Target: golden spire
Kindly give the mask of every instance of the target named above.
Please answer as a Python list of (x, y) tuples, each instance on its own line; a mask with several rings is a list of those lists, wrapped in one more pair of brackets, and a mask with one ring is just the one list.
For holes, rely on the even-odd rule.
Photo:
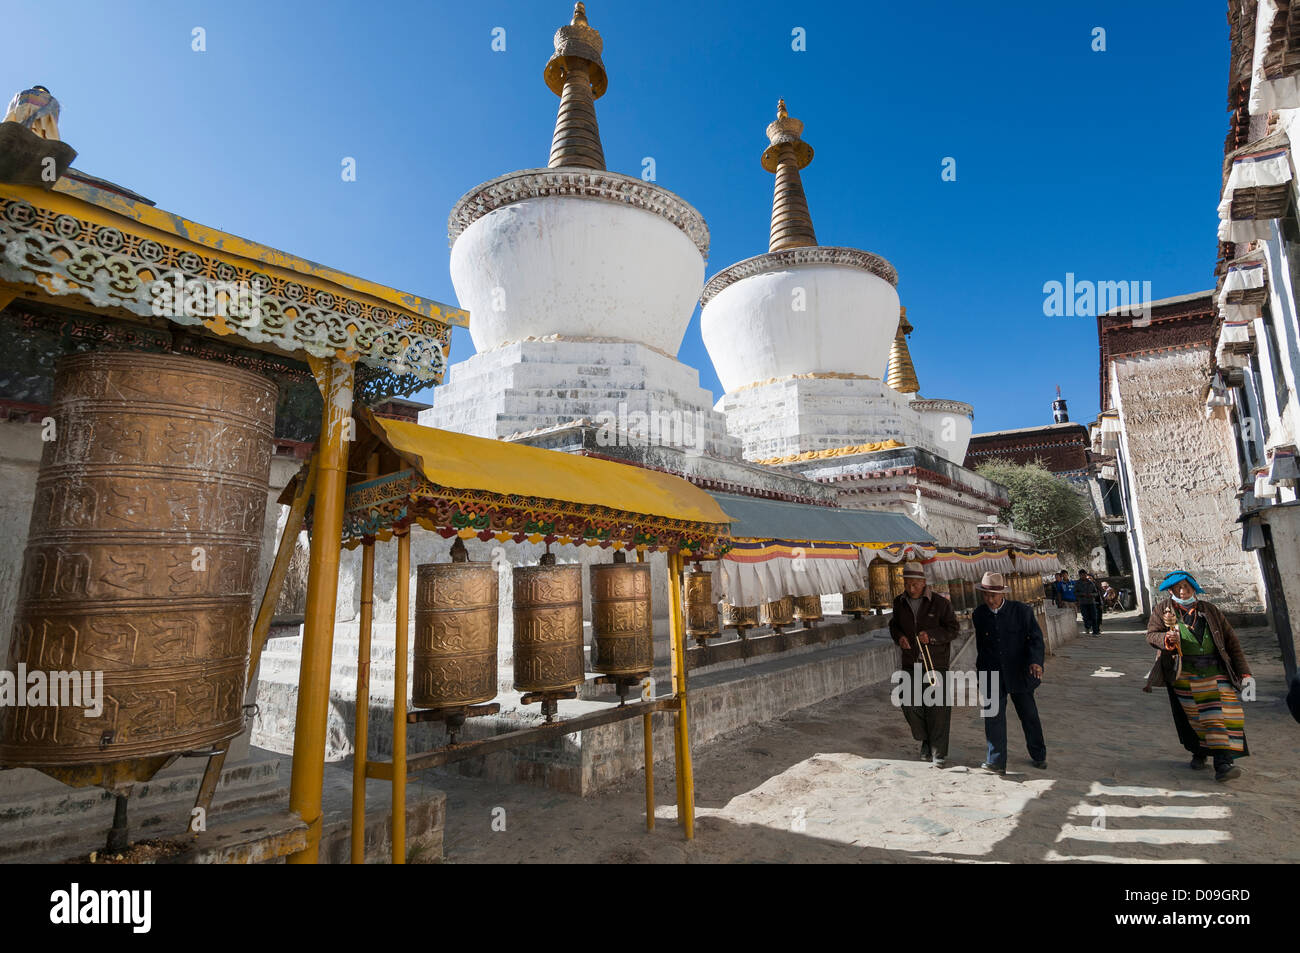
[(900, 319), (898, 329), (890, 353), (886, 378), (887, 384), (897, 391), (904, 394), (913, 394), (919, 392), (919, 385), (905, 335), (911, 334), (913, 328), (907, 320), (905, 307), (900, 307)]
[(799, 138), (804, 125), (800, 120), (789, 117), (784, 100), (778, 102), (777, 119), (766, 128), (770, 144), (761, 157), (764, 170), (776, 173), (776, 179), (770, 230), (769, 252), (801, 246), (815, 246), (817, 242), (799, 171), (810, 163), (813, 157), (813, 149)]
[(588, 25), (584, 4), (577, 2), (571, 24), (560, 28), (554, 36), (555, 52), (546, 65), (544, 76), (547, 86), (561, 98), (548, 165), (550, 167), (575, 166), (604, 171), (605, 163), (595, 111), (594, 101), (606, 92), (607, 79), (601, 58), (603, 42), (599, 33)]

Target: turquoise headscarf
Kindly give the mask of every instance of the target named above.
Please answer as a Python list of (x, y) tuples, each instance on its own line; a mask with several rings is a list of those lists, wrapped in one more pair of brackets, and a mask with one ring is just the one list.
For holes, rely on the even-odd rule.
[(1169, 573), (1158, 587), (1158, 591), (1164, 591), (1170, 589), (1178, 583), (1184, 581), (1189, 583), (1197, 594), (1203, 593), (1203, 590), (1189, 572), (1178, 570)]

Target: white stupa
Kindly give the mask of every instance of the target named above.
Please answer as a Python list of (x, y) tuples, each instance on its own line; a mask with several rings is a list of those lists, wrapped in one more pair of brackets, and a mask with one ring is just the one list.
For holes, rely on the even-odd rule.
[(739, 457), (739, 441), (727, 435), (723, 417), (712, 409), (712, 395), (699, 384), (698, 371), (675, 359), (703, 283), (710, 234), (701, 214), (678, 196), (648, 181), (606, 171), (594, 104), (607, 87), (600, 34), (588, 24), (583, 4), (577, 3), (571, 25), (559, 28), (544, 76), (547, 86), (561, 98), (548, 167), (510, 173), (476, 187), (457, 202), (449, 217), (450, 269), (459, 304), (470, 312), (470, 330), (477, 354), (453, 367), (420, 422), (481, 436), (505, 438), (582, 420), (600, 424), (617, 414), (621, 428), (641, 431), (648, 420), (680, 428), (668, 441), (726, 458)]
[(799, 172), (812, 161), (813, 149), (801, 139), (803, 123), (789, 116), (783, 100), (767, 132), (770, 143), (762, 157), (763, 168), (776, 175), (768, 253), (738, 262), (712, 277), (702, 293), (701, 334), (726, 393), (716, 406), (726, 414), (728, 430), (742, 441), (746, 460), (777, 463), (802, 455), (846, 454), (893, 446), (919, 446), (960, 464), (971, 429), (971, 407), (954, 401), (917, 401), (915, 385), (907, 392), (885, 381), (893, 341), (902, 335), (896, 270), (883, 257), (856, 248), (818, 246)]

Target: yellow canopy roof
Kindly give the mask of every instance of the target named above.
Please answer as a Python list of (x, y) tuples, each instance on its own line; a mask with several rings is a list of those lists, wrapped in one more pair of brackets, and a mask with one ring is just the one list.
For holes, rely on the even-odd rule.
[(379, 437), (416, 467), (429, 482), (445, 487), (477, 490), (507, 496), (537, 497), (699, 523), (730, 523), (730, 518), (710, 495), (681, 477), (636, 466), (436, 429), (405, 421), (371, 417)]

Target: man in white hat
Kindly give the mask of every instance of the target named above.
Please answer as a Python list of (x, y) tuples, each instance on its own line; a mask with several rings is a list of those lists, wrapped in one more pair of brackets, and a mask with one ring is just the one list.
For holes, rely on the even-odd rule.
[(976, 634), (977, 664), (981, 685), (990, 684), (990, 694), (997, 692), (995, 714), (984, 719), (988, 755), (981, 768), (1005, 774), (1007, 754), (1006, 700), (1009, 694), (1021, 722), (1030, 758), (1036, 768), (1045, 769), (1047, 765), (1044, 736), (1033, 694), (1043, 677), (1044, 639), (1032, 610), (1028, 605), (1009, 599), (1003, 574), (986, 572), (977, 587), (985, 603), (974, 611), (972, 618)]
[[(948, 753), (952, 701), (944, 695), (945, 674), (949, 665), (950, 642), (960, 633), (960, 626), (948, 599), (928, 588), (923, 567), (914, 563), (906, 566), (903, 573), (904, 592), (895, 598), (889, 626), (891, 636), (902, 651), (902, 671), (909, 679), (919, 666), (924, 678), (932, 671), (936, 680), (935, 688), (931, 690), (932, 704), (903, 705), (902, 710), (914, 738), (921, 743), (920, 758), (942, 768)], [(911, 693), (912, 700), (923, 701), (926, 694), (923, 683)]]

